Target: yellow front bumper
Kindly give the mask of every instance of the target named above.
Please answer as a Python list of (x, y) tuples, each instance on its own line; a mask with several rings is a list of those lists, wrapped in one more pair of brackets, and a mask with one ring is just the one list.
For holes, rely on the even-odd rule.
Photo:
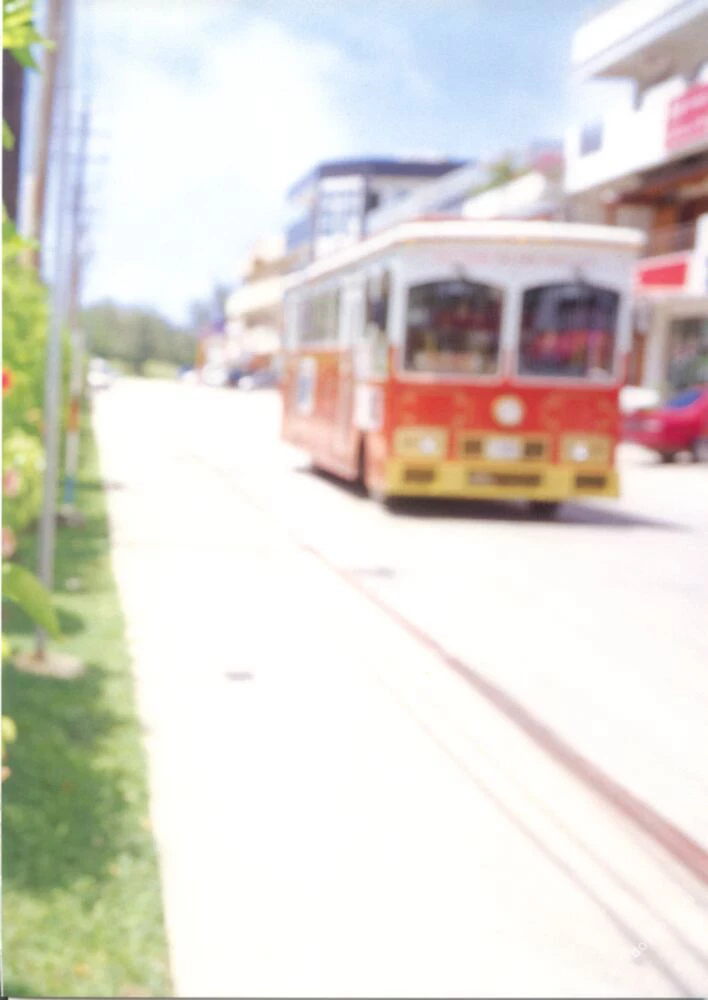
[(463, 460), (427, 461), (400, 459), (391, 459), (386, 463), (385, 494), (392, 496), (431, 496), (491, 499), (527, 499), (553, 501), (592, 496), (615, 498), (619, 496), (619, 479), (617, 471), (613, 468), (575, 464), (470, 462)]

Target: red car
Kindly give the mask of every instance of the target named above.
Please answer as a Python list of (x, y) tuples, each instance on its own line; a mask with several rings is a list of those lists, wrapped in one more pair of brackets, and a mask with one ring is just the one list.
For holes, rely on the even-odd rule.
[(699, 461), (708, 462), (708, 410), (703, 419), (700, 435), (696, 448), (696, 456)]
[(624, 439), (644, 446), (659, 453), (663, 462), (672, 462), (680, 452), (690, 452), (695, 459), (699, 460), (699, 442), (705, 436), (708, 425), (708, 384), (684, 390), (670, 399), (662, 406), (652, 410), (639, 412), (625, 418), (623, 435)]

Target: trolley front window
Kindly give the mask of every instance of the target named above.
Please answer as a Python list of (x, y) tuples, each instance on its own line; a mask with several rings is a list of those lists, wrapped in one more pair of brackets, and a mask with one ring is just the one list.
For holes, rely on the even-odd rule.
[(407, 370), (427, 373), (481, 375), (494, 375), (498, 369), (501, 331), (502, 291), (489, 285), (460, 280), (436, 282), (412, 286), (409, 290), (404, 365)]
[(529, 376), (586, 378), (591, 380), (608, 381), (614, 374), (616, 337), (619, 306), (619, 294), (611, 290), (582, 283), (549, 285), (528, 289), (523, 296), (519, 364), (519, 374)]

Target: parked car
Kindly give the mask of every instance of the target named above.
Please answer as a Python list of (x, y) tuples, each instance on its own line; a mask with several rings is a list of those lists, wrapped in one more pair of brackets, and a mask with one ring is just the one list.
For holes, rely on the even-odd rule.
[(627, 385), (620, 390), (619, 397), (619, 403), (622, 414), (630, 415), (637, 412), (655, 408), (659, 406), (660, 402), (660, 395), (656, 390), (644, 387), (631, 385)]
[(708, 385), (700, 385), (681, 391), (659, 407), (640, 411), (624, 418), (624, 439), (644, 446), (658, 453), (664, 462), (673, 462), (679, 453), (688, 452), (698, 460), (699, 441), (703, 435), (708, 417)]
[(228, 386), (233, 388), (238, 386), (242, 378), (248, 374), (246, 370), (238, 368), (231, 368), (228, 372), (227, 382)]
[(249, 391), (257, 389), (274, 388), (278, 386), (278, 373), (271, 369), (266, 369), (241, 377), (238, 383), (238, 388)]
[(696, 451), (695, 455), (697, 459), (702, 462), (708, 462), (708, 410), (704, 416), (698, 441), (696, 447)]
[(108, 362), (101, 358), (93, 358), (89, 363), (87, 375), (87, 384), (90, 389), (96, 391), (104, 390), (110, 388), (116, 380), (117, 374)]
[(211, 364), (204, 367), (201, 372), (201, 380), (204, 385), (214, 388), (223, 388), (227, 383), (228, 375), (226, 369), (219, 365)]

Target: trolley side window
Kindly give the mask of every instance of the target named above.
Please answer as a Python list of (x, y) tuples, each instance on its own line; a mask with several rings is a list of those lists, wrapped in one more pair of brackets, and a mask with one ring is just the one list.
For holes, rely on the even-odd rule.
[(391, 293), (391, 279), (388, 269), (382, 269), (370, 274), (365, 284), (365, 304), (364, 341), (360, 349), (360, 363), (359, 370), (368, 377), (385, 378), (388, 371), (388, 323)]
[(523, 294), (519, 362), (519, 374), (529, 376), (549, 376), (608, 380), (612, 378), (615, 365), (616, 341), (620, 294), (609, 289), (581, 283), (577, 284), (554, 284), (527, 289)]
[(386, 270), (380, 273), (370, 277), (366, 283), (366, 322), (365, 327), (366, 335), (371, 338), (385, 340), (387, 335), (388, 318), (390, 297), (390, 273)]
[(303, 303), (301, 315), (301, 342), (306, 345), (312, 346), (337, 343), (339, 328), (339, 302), (340, 294), (338, 289), (317, 290), (308, 296)]
[(493, 375), (498, 371), (501, 334), (503, 293), (501, 289), (489, 285), (462, 280), (434, 282), (409, 287), (404, 365), (407, 370), (429, 373), (481, 375)]

